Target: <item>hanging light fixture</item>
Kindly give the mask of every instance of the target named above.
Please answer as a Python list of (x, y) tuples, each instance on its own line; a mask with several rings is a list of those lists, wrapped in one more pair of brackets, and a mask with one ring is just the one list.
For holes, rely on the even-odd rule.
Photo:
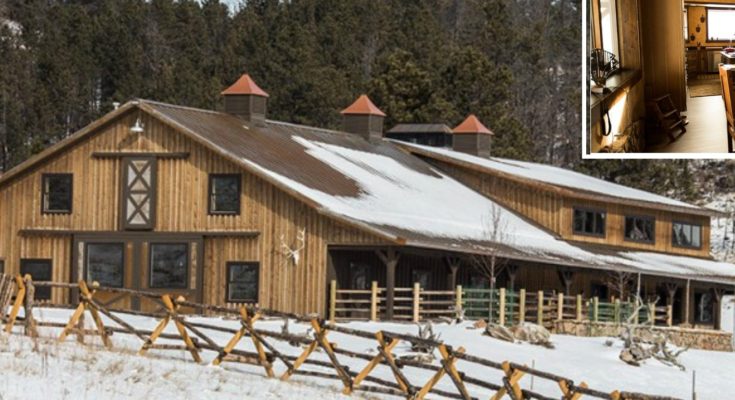
[(141, 121), (140, 117), (139, 116), (136, 120), (135, 124), (130, 128), (130, 132), (135, 134), (139, 134), (144, 132), (144, 127), (142, 122)]

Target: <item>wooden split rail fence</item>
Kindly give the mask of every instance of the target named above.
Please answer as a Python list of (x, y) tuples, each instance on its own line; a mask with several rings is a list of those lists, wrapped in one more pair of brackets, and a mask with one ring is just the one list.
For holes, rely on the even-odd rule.
[[(586, 298), (580, 295), (572, 296), (559, 293), (547, 293), (543, 291), (527, 292), (524, 288), (517, 291), (511, 291), (501, 288), (496, 290), (464, 288), (458, 285), (455, 290), (441, 291), (429, 291), (415, 284), (413, 288), (394, 288), (394, 319), (409, 320), (415, 322), (440, 318), (457, 318), (463, 315), (469, 319), (489, 319), (502, 325), (512, 325), (521, 322), (531, 322), (550, 327), (557, 321), (596, 322), (606, 322), (621, 323), (633, 318), (635, 323), (645, 323), (653, 320), (656, 325), (672, 326), (672, 307), (668, 306), (645, 305), (633, 316), (637, 308), (633, 303), (616, 300), (609, 302), (601, 302), (598, 297)], [(336, 281), (332, 281), (330, 287), (329, 321), (333, 322), (349, 320), (379, 320), (385, 311), (385, 288), (380, 288), (377, 282), (372, 282), (370, 290), (338, 289)]]
[[(615, 400), (677, 400), (673, 398), (618, 391), (604, 392), (590, 388), (583, 382), (578, 384), (564, 377), (507, 361), (499, 362), (471, 355), (462, 347), (454, 347), (442, 342), (405, 334), (384, 331), (372, 332), (347, 328), (313, 316), (298, 315), (244, 306), (239, 309), (190, 302), (181, 297), (128, 289), (100, 287), (95, 283), (88, 285), (84, 280), (76, 284), (48, 282), (33, 282), (29, 276), (9, 278), (0, 275), (0, 299), (4, 300), (2, 316), (6, 325), (5, 332), (13, 332), (14, 325), (23, 325), (25, 335), (37, 336), (39, 327), (62, 328), (58, 340), (63, 341), (70, 335), (77, 335), (77, 340), (84, 343), (85, 335), (99, 336), (104, 346), (110, 349), (113, 345), (110, 336), (114, 334), (126, 334), (141, 339), (140, 355), (152, 350), (187, 350), (195, 362), (202, 363), (201, 353), (206, 350), (216, 354), (211, 364), (234, 362), (253, 365), (263, 369), (265, 376), (285, 380), (295, 375), (338, 380), (345, 394), (362, 391), (391, 395), (409, 399), (422, 399), (429, 395), (465, 400), (478, 398), (471, 393), (481, 389), (492, 391), (491, 400), (509, 399), (516, 400), (534, 399), (547, 400), (557, 399), (576, 400), (584, 397)], [(146, 313), (108, 309), (94, 297), (101, 290), (150, 299), (160, 305), (162, 312)], [(42, 304), (34, 301), (35, 287), (57, 287), (79, 291), (79, 303), (76, 307), (60, 304)], [(264, 316), (291, 319), (308, 323), (312, 329), (312, 335), (298, 335), (261, 329), (255, 326)], [(236, 329), (196, 322), (182, 312), (182, 308), (239, 316), (240, 328)], [(439, 364), (395, 357), (393, 351), (400, 342), (434, 348), (440, 357)], [(331, 332), (374, 341), (378, 354), (352, 350), (329, 340)], [(74, 309), (67, 323), (37, 321), (33, 311), (35, 306)], [(522, 388), (521, 381), (526, 375), (553, 382), (559, 392), (552, 397)], [(153, 331), (138, 329), (126, 321), (122, 314), (142, 315), (160, 320)], [(298, 356), (289, 355), (276, 348), (276, 343), (300, 346), (302, 350)], [(431, 371), (431, 378), (424, 382), (418, 382), (416, 377), (407, 373), (410, 368)], [(389, 370), (394, 380), (379, 379), (373, 373), (379, 365)], [(223, 345), (212, 339), (209, 332), (228, 333), (232, 338)], [(359, 370), (353, 370), (342, 362), (349, 359), (366, 361)], [(248, 337), (255, 351), (236, 349), (238, 343)], [(94, 329), (86, 329), (82, 321), (87, 313), (94, 320)], [(488, 370), (496, 370), (501, 377), (497, 383), (488, 381)], [(181, 344), (158, 344), (159, 339), (176, 340)], [(163, 332), (169, 324), (175, 325), (177, 334)], [(437, 386), (443, 379), (452, 384), (440, 390)], [(278, 362), (285, 371), (277, 375), (274, 368)], [(117, 325), (105, 326), (102, 315)], [(459, 369), (458, 361), (474, 374)], [(313, 357), (318, 348), (325, 357)], [(21, 308), (25, 315), (19, 317)], [(6, 295), (12, 289), (13, 296)]]

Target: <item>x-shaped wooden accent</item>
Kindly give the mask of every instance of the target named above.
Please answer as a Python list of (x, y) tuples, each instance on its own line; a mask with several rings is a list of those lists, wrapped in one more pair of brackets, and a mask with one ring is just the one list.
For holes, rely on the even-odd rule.
[(332, 345), (325, 339), (328, 333), (328, 329), (323, 328), (317, 319), (312, 319), (311, 324), (314, 331), (314, 340), (297, 359), (293, 364), (281, 377), (282, 380), (287, 380), (304, 362), (313, 352), (317, 347), (321, 347), (325, 352), (330, 360), (345, 388), (351, 391), (353, 383), (351, 378), (343, 366), (339, 362), (334, 353)]
[[(471, 399), (465, 387), (461, 377), (456, 369), (455, 364), (457, 360), (456, 356), (452, 353), (446, 345), (441, 344), (437, 346), (442, 358), (441, 362), (442, 366), (441, 370), (437, 371), (435, 375), (424, 385), (416, 396), (416, 399), (423, 399), (441, 379), (446, 374), (448, 374), (459, 392), (464, 399)], [(461, 347), (456, 350), (456, 353), (461, 354), (465, 352), (465, 348)]]
[(525, 373), (522, 371), (513, 369), (506, 360), (502, 365), (503, 370), (506, 376), (503, 379), (504, 387), (497, 391), (495, 395), (490, 400), (501, 400), (507, 393), (512, 400), (522, 400), (523, 396), (522, 391), (518, 383)]
[[(571, 388), (571, 382), (564, 380), (557, 382), (563, 394), (562, 400), (577, 400), (582, 397), (582, 393), (578, 393)], [(586, 383), (582, 382), (578, 387), (584, 388), (588, 387)]]
[(5, 329), (6, 333), (10, 333), (11, 332), (20, 309), (24, 301), (26, 289), (23, 279), (20, 275), (16, 275), (14, 279), (18, 288), (15, 301), (11, 310)]
[(236, 333), (226, 346), (213, 361), (213, 365), (219, 365), (222, 361), (226, 361), (227, 357), (232, 351), (245, 334), (246, 332), (250, 334), (253, 343), (257, 351), (260, 364), (265, 368), (268, 377), (273, 377), (274, 375), (271, 363), (268, 361), (267, 356), (259, 337), (255, 332), (253, 324), (261, 317), (260, 313), (256, 313), (252, 316), (250, 316), (245, 306), (240, 307), (241, 327)]
[(111, 348), (111, 343), (99, 314), (99, 311), (94, 301), (93, 297), (96, 292), (96, 289), (99, 285), (94, 281), (92, 285), (93, 289), (91, 292), (84, 280), (79, 280), (79, 287), (81, 298), (78, 306), (60, 335), (58, 341), (63, 342), (68, 335), (74, 328), (77, 325), (85, 310), (90, 312), (97, 328), (99, 334), (106, 348)]
[(159, 323), (150, 336), (145, 342), (139, 352), (139, 355), (143, 355), (149, 349), (154, 345), (154, 343), (163, 332), (166, 327), (172, 319), (181, 337), (196, 363), (200, 363), (202, 361), (198, 350), (191, 339), (186, 330), (186, 328), (179, 320), (178, 315), (178, 311), (180, 307), (179, 303), (186, 300), (182, 297), (177, 298), (177, 303), (175, 304), (169, 295), (163, 295), (161, 298), (165, 307), (166, 307), (167, 314)]
[(396, 365), (391, 352), (401, 340), (394, 338), (387, 345), (382, 331), (378, 331), (375, 335), (379, 345), (378, 349), (379, 353), (371, 360), (355, 378), (351, 389), (345, 388), (342, 393), (350, 394), (374, 369), (378, 365), (385, 359), (388, 364), (391, 368), (399, 386), (405, 393), (414, 394), (409, 392), (409, 390), (413, 391), (410, 384), (400, 370)]

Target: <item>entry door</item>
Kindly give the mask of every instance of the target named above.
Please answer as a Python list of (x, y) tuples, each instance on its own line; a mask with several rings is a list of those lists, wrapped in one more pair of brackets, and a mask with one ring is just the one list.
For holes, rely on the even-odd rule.
[(121, 214), (121, 226), (123, 230), (152, 230), (155, 226), (156, 190), (156, 157), (132, 157), (123, 159)]

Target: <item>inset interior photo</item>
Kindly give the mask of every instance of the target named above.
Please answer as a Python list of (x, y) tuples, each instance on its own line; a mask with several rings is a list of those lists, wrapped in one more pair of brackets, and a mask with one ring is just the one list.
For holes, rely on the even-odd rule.
[(589, 11), (588, 61), (589, 123), (585, 151), (587, 155), (598, 153), (691, 153), (722, 154), (723, 158), (734, 152), (733, 143), (735, 133), (733, 113), (735, 94), (735, 0), (684, 1), (680, 0), (590, 0)]

